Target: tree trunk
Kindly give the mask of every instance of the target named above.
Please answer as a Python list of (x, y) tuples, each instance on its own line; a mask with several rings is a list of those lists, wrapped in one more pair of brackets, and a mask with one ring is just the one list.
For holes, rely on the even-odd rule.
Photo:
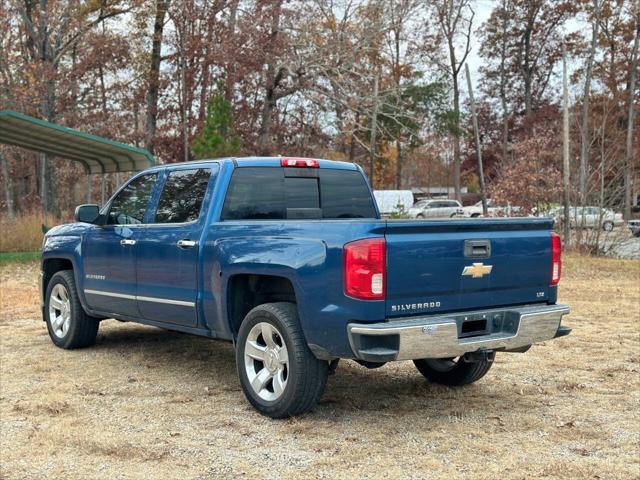
[(563, 203), (564, 219), (563, 223), (564, 241), (567, 247), (570, 243), (570, 169), (569, 146), (569, 116), (568, 93), (568, 86), (566, 54), (566, 46), (563, 42)]
[(581, 153), (580, 158), (579, 181), (580, 205), (585, 207), (587, 200), (587, 183), (590, 143), (589, 120), (589, 110), (590, 90), (594, 57), (596, 48), (599, 27), (600, 7), (598, 0), (593, 0), (594, 12), (594, 16), (592, 26), (592, 36), (585, 76), (585, 80), (583, 93), (582, 112), (581, 139)]
[(476, 112), (472, 86), (470, 73), (468, 64), (465, 64), (465, 71), (466, 75), (472, 120), (475, 138), (476, 151), (478, 166), (478, 172), (479, 178), (481, 199), (482, 203), (483, 215), (487, 216), (488, 212), (484, 177), (481, 145), (480, 140), (479, 131)]
[[(49, 159), (47, 154), (41, 152), (40, 156), (40, 189), (42, 206), (45, 214), (52, 212), (56, 213), (55, 200), (53, 189), (55, 182), (55, 172), (49, 163)], [(52, 79), (46, 82), (46, 91), (42, 103), (42, 115), (44, 119), (50, 122), (54, 122), (56, 117), (55, 112), (55, 81)]]
[(370, 158), (369, 167), (369, 181), (372, 188), (374, 187), (375, 162), (376, 150), (377, 117), (378, 109), (378, 78), (377, 73), (374, 79), (374, 99), (373, 112), (371, 122), (370, 148), (369, 154)]
[(524, 84), (525, 117), (528, 121), (532, 112), (532, 102), (531, 98), (532, 80), (532, 74), (530, 62), (531, 46), (531, 37), (534, 28), (537, 9), (535, 3), (529, 3), (527, 19), (524, 34), (524, 58), (520, 67), (523, 78)]
[(146, 96), (145, 148), (154, 154), (154, 143), (156, 131), (159, 89), (159, 83), (161, 59), (161, 50), (163, 35), (164, 21), (168, 6), (170, 0), (156, 0), (156, 11), (154, 25), (154, 32), (152, 42), (152, 48), (147, 91)]
[[(258, 151), (260, 155), (268, 155), (272, 154), (273, 147), (271, 137), (273, 120), (272, 116), (277, 104), (276, 90), (278, 82), (276, 78), (276, 67), (273, 60), (269, 58), (265, 75), (265, 98), (261, 114), (261, 124), (258, 135)], [(274, 7), (271, 22), (270, 47), (267, 53), (268, 57), (274, 54), (273, 48), (279, 34), (281, 7), (282, 2), (280, 0)]]
[[(234, 60), (226, 63), (225, 99), (230, 103), (233, 104), (233, 98), (235, 91), (236, 69)], [(230, 13), (228, 29), (229, 33), (228, 34), (232, 44), (235, 42), (235, 33), (239, 0), (233, 0), (230, 5)]]
[(457, 73), (455, 66), (455, 56), (452, 56), (452, 71), (454, 106), (455, 123), (454, 127), (455, 129), (453, 141), (454, 141), (454, 184), (455, 198), (459, 201), (461, 201), (461, 152), (459, 127), (460, 105), (460, 97)]
[(402, 155), (402, 146), (400, 141), (398, 139), (397, 143), (397, 147), (396, 170), (396, 177), (395, 188), (400, 191), (402, 184), (402, 169), (403, 165), (402, 164), (403, 160)]
[(274, 97), (274, 89), (267, 86), (264, 104), (261, 113), (261, 124), (258, 137), (258, 153), (261, 155), (272, 155), (272, 142), (271, 138), (272, 124), (272, 115), (276, 105), (276, 101)]
[(633, 133), (635, 118), (635, 104), (634, 100), (635, 92), (635, 85), (637, 80), (638, 60), (638, 49), (640, 33), (640, 18), (636, 18), (636, 30), (631, 60), (631, 76), (629, 84), (629, 108), (627, 124), (625, 169), (624, 182), (625, 191), (624, 206), (624, 215), (627, 220), (631, 218), (632, 190), (634, 150), (633, 137)]
[(5, 193), (5, 199), (8, 217), (12, 219), (15, 219), (14, 196), (13, 185), (12, 180), (9, 175), (9, 171), (8, 164), (5, 157), (1, 151), (0, 154), (0, 160), (1, 172), (3, 179), (3, 185)]
[(507, 57), (507, 43), (508, 39), (507, 34), (507, 14), (508, 2), (504, 0), (502, 6), (502, 12), (503, 16), (502, 23), (502, 36), (500, 74), (500, 97), (503, 116), (502, 119), (502, 161), (505, 162), (507, 158), (508, 152), (509, 126), (509, 115), (506, 91), (506, 76), (505, 65)]

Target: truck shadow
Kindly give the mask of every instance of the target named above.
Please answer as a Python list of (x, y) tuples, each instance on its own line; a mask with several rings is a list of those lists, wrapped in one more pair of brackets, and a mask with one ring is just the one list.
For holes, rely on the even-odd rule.
[[(325, 393), (318, 406), (304, 418), (333, 422), (354, 414), (375, 415), (421, 412), (430, 417), (456, 417), (494, 415), (496, 411), (505, 408), (511, 411), (531, 408), (525, 398), (521, 397), (519, 402), (513, 402), (515, 393), (494, 384), (500, 377), (489, 375), (476, 384), (460, 388), (452, 388), (428, 383), (417, 371), (411, 362), (395, 362), (378, 369), (369, 370), (351, 361), (342, 360), (334, 376), (330, 376)], [(130, 323), (121, 323), (101, 329), (95, 349), (99, 355), (116, 356), (122, 369), (134, 369), (142, 364), (159, 375), (152, 380), (168, 390), (188, 379), (195, 392), (207, 388), (227, 391), (238, 397), (230, 403), (216, 403), (216, 408), (229, 409), (230, 416), (241, 405), (245, 405), (248, 413), (252, 411), (245, 402), (237, 377), (234, 350), (231, 343)], [(263, 418), (255, 412), (257, 418)]]

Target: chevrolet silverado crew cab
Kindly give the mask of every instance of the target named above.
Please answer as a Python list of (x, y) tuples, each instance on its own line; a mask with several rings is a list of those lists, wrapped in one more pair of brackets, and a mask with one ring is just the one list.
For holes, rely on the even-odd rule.
[(260, 412), (276, 419), (309, 411), (322, 395), (328, 377), (340, 359), (353, 359), (370, 368), (395, 360), (412, 360), (420, 373), (430, 381), (447, 385), (464, 385), (477, 381), (489, 371), (496, 352), (525, 352), (532, 344), (568, 334), (570, 330), (560, 324), (569, 307), (555, 303), (561, 270), (560, 243), (549, 218), (421, 220), (382, 220), (363, 171), (355, 164), (322, 160), (278, 157), (210, 160), (160, 166), (138, 173), (103, 206), (83, 205), (76, 208), (76, 222), (51, 229), (44, 239), (42, 261), (43, 316), (54, 345), (68, 349), (93, 345), (101, 320), (113, 318), (234, 342), (238, 377), (248, 401)]

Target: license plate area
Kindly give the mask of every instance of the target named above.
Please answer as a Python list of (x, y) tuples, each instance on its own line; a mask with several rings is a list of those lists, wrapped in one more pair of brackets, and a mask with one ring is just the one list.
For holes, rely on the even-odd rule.
[(509, 311), (498, 311), (485, 313), (460, 315), (455, 317), (458, 331), (458, 338), (476, 337), (495, 334), (497, 333), (516, 334), (519, 322), (519, 316), (517, 312)]

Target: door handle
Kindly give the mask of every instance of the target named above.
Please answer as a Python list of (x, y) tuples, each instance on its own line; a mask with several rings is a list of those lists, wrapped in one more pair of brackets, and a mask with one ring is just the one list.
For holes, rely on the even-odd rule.
[(126, 239), (124, 239), (120, 241), (120, 244), (123, 246), (132, 246), (136, 244), (136, 240)]
[(180, 240), (175, 244), (180, 248), (190, 248), (194, 247), (197, 243), (198, 242), (190, 240), (186, 240), (182, 239), (184, 240)]

